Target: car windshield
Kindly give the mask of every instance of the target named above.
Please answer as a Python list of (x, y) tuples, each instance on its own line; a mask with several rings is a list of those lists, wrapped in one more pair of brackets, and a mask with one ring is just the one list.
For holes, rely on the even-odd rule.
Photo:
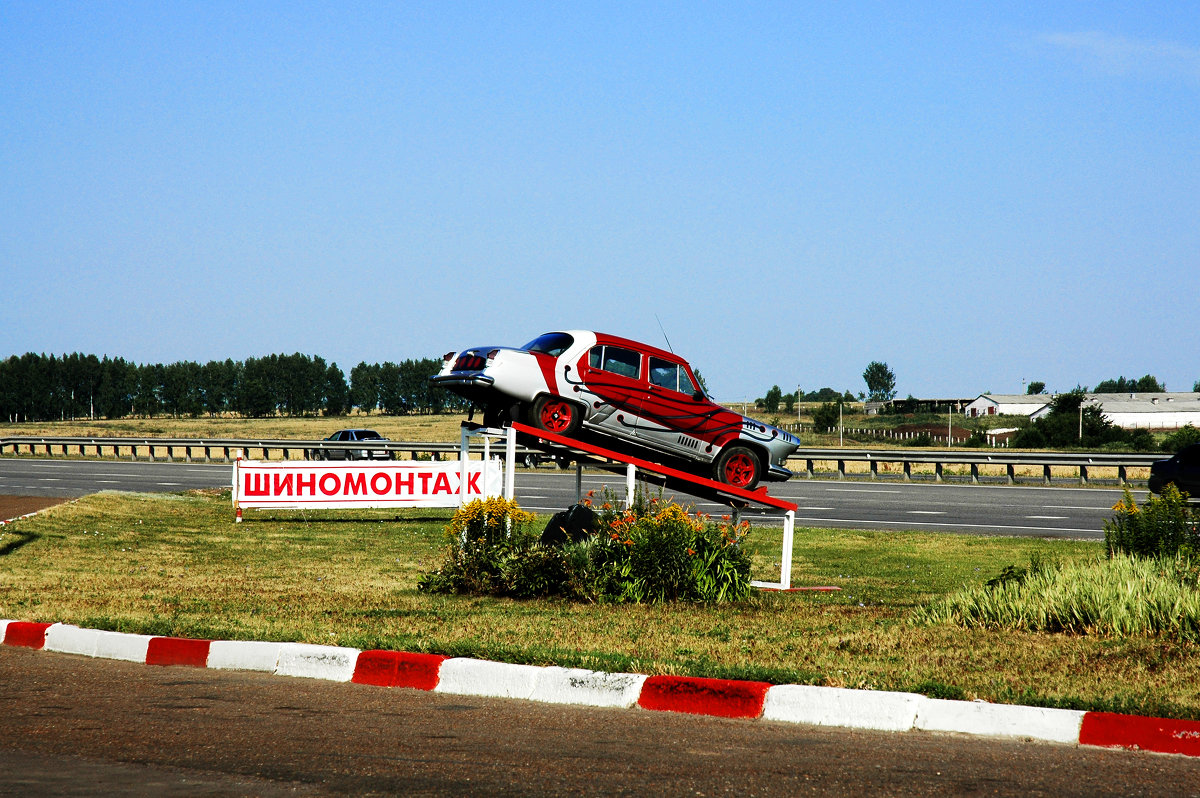
[(574, 343), (573, 337), (567, 334), (558, 332), (544, 334), (525, 345), (523, 349), (527, 351), (544, 353), (556, 357), (560, 355)]

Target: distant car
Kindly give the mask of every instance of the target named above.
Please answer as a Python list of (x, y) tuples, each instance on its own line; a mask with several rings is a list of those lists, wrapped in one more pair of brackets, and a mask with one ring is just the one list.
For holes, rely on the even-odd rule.
[[(381, 449), (351, 449), (332, 448), (328, 449), (309, 449), (309, 459), (320, 460), (344, 459), (348, 460), (371, 459), (395, 459), (395, 452)], [(367, 429), (344, 429), (334, 433), (324, 440), (334, 442), (383, 441), (389, 440), (375, 431)]]
[(719, 406), (706, 396), (688, 363), (673, 353), (627, 339), (590, 331), (573, 330), (546, 333), (521, 347), (476, 347), (446, 354), (441, 371), (430, 380), (466, 398), (484, 411), (484, 424), (496, 427), (516, 420), (570, 438), (594, 436), (603, 438), (605, 445), (745, 489), (752, 489), (762, 480), (779, 481), (788, 479), (787, 459), (800, 445), (796, 436)]
[(1200, 444), (1194, 444), (1185, 447), (1170, 458), (1157, 461), (1152, 464), (1148, 484), (1149, 490), (1154, 493), (1160, 493), (1169, 484), (1174, 484), (1179, 491), (1186, 493), (1193, 499), (1200, 499)]

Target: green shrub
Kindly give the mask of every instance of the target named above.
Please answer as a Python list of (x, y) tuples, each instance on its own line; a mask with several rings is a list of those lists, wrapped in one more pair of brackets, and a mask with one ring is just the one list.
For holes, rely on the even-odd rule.
[(985, 585), (968, 588), (917, 612), (914, 617), (920, 623), (952, 623), (970, 628), (996, 628), (1057, 633), (1090, 634), (1113, 637), (1162, 636), (1188, 642), (1200, 642), (1200, 594), (1197, 590), (1197, 567), (1191, 558), (1184, 556), (1150, 559), (1115, 552), (1111, 557), (1070, 564), (1035, 562), (1018, 578), (996, 579)]
[(1110, 556), (1118, 552), (1144, 557), (1173, 556), (1179, 553), (1200, 553), (1200, 510), (1191, 506), (1174, 485), (1167, 485), (1159, 496), (1151, 496), (1142, 506), (1138, 506), (1130, 490), (1126, 487), (1122, 500), (1115, 505), (1116, 516), (1104, 523), (1106, 548)]
[(1187, 446), (1200, 443), (1200, 430), (1189, 423), (1167, 436), (1162, 443), (1166, 451), (1177, 452)]
[(497, 499), (471, 502), (460, 510), (447, 528), (449, 547), (442, 568), (422, 576), (417, 587), (426, 592), (487, 594), (522, 598), (560, 596), (574, 600), (598, 602), (737, 601), (750, 594), (750, 559), (741, 544), (750, 527), (745, 523), (734, 528), (691, 513), (674, 503), (663, 504), (640, 495), (633, 508), (618, 510), (608, 501), (598, 511), (596, 532), (579, 542), (558, 546), (543, 544), (531, 527), (533, 516), (518, 509), (515, 503)]

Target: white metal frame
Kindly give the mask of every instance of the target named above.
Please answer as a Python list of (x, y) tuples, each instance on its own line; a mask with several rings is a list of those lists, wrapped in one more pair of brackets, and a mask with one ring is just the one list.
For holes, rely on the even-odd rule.
[[(485, 462), (490, 459), (491, 443), (492, 438), (505, 438), (505, 460), (501, 465), (503, 477), (503, 497), (510, 501), (514, 498), (515, 478), (516, 432), (513, 428), (495, 428), (485, 427), (469, 428), (465, 426), (461, 428), (460, 448), (461, 484), (465, 485), (468, 472), (469, 450), (470, 437), (482, 437), (484, 445), (483, 458)], [(465, 498), (465, 491), (460, 497), (460, 507)]]

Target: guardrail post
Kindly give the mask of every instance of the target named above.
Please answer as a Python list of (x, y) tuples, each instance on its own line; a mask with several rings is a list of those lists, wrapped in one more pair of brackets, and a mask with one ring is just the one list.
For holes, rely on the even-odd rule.
[(1015, 475), (1015, 464), (1009, 463), (1006, 467), (1007, 484), (1011, 485), (1015, 484), (1016, 480)]
[(935, 482), (939, 483), (943, 482), (943, 464), (939, 462), (935, 464)]
[(1127, 485), (1127, 467), (1121, 464), (1118, 468), (1118, 480), (1119, 484), (1123, 487)]
[(1088, 481), (1088, 466), (1081, 464), (1079, 467), (1079, 475), (1080, 485), (1083, 486), (1087, 485)]
[(811, 459), (806, 459), (806, 476), (809, 480), (814, 478), (814, 461)]
[(905, 482), (911, 481), (911, 461), (905, 460), (902, 462), (903, 474), (903, 478)]
[(870, 478), (873, 480), (878, 479), (878, 461), (873, 459), (870, 462)]
[(846, 475), (845, 460), (839, 459), (837, 462), (837, 471), (839, 479), (845, 479)]
[(1051, 467), (1049, 464), (1043, 465), (1043, 485), (1050, 485), (1052, 480), (1051, 479)]
[(979, 468), (977, 463), (971, 463), (971, 480), (972, 484), (979, 484)]

